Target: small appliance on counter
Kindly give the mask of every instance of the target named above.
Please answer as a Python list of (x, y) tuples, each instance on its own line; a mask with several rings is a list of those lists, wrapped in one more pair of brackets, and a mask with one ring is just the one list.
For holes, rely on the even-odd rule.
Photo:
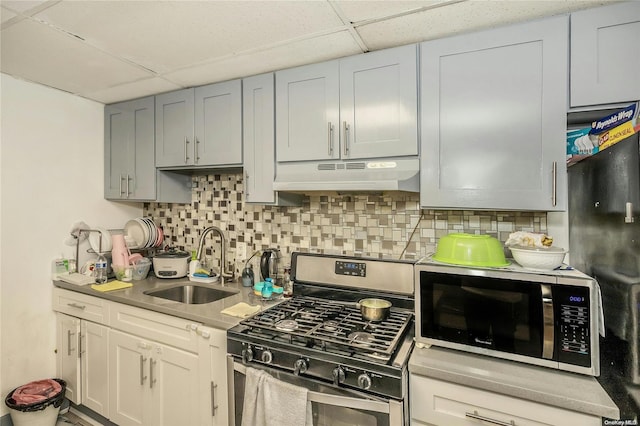
[(188, 252), (175, 249), (174, 247), (169, 250), (157, 253), (153, 258), (153, 267), (156, 277), (161, 278), (181, 278), (187, 276), (188, 272), (188, 263), (191, 256)]
[(415, 266), (416, 306), (416, 343), (438, 346), (594, 376), (600, 375), (599, 335), (601, 320), (601, 306), (597, 284), (591, 277), (574, 270), (532, 271), (515, 264), (499, 268), (486, 268), (443, 264), (426, 257)]
[(281, 257), (278, 249), (273, 249), (265, 249), (262, 254), (260, 260), (260, 270), (263, 282), (267, 278), (272, 278), (274, 283), (279, 284), (278, 275)]

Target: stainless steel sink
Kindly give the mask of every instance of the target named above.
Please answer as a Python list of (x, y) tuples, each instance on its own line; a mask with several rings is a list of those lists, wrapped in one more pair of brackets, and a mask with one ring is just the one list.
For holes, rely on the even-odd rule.
[(228, 290), (222, 290), (204, 286), (189, 284), (182, 285), (169, 288), (152, 290), (147, 290), (144, 294), (187, 304), (204, 304), (220, 300), (234, 295), (236, 292)]

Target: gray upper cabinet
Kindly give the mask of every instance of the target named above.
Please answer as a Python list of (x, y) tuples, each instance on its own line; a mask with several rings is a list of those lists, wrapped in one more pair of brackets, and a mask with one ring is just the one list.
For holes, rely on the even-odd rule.
[(339, 61), (331, 61), (276, 72), (276, 124), (277, 161), (291, 161), (320, 160), (339, 158), (338, 136), (339, 128)]
[(156, 96), (156, 166), (162, 168), (188, 168), (199, 167), (240, 166), (242, 162), (242, 132), (241, 79), (167, 93)]
[(557, 211), (566, 209), (566, 179), (565, 148), (568, 72), (568, 15), (421, 43), (421, 145), (421, 207), (428, 208), (529, 210)]
[(633, 101), (640, 99), (640, 84), (638, 76), (640, 69), (640, 2), (632, 1), (582, 11), (571, 14), (571, 106), (574, 107)]
[(154, 153), (154, 96), (105, 106), (105, 180), (105, 199), (127, 199), (154, 200), (156, 196)]
[(154, 117), (155, 113), (154, 96), (105, 106), (105, 144), (104, 166), (105, 198), (113, 200), (144, 201), (174, 202), (185, 203), (191, 201), (190, 177), (156, 170), (154, 154)]
[(417, 128), (417, 45), (410, 45), (363, 54), (332, 61), (276, 72), (276, 149), (278, 162), (344, 159), (358, 159), (413, 155), (418, 155)]
[(286, 194), (274, 191), (273, 186), (275, 175), (275, 107), (274, 76), (273, 72), (243, 79), (243, 145), (244, 193), (246, 202), (253, 203), (276, 205), (286, 205), (299, 204), (300, 196), (293, 194)]

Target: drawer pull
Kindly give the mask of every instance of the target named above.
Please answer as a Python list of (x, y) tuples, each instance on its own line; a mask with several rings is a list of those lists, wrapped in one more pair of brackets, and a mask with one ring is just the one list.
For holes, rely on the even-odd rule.
[(83, 310), (87, 309), (85, 305), (80, 305), (76, 303), (68, 303), (67, 305), (71, 307)]
[(473, 413), (465, 412), (465, 416), (470, 418), (473, 419), (501, 426), (516, 426), (516, 425), (515, 421), (511, 420), (510, 422), (506, 422), (489, 418), (484, 416), (479, 415), (477, 411), (475, 409)]

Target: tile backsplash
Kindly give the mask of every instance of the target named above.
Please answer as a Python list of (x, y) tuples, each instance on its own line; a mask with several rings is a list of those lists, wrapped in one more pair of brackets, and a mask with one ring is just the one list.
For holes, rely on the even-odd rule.
[[(438, 238), (451, 232), (460, 232), (491, 235), (504, 242), (510, 233), (516, 231), (547, 232), (547, 215), (543, 212), (520, 212), (433, 210), (420, 209), (419, 194), (400, 192), (365, 194), (312, 193), (305, 197), (300, 207), (277, 207), (244, 203), (242, 172), (193, 176), (192, 204), (144, 203), (144, 216), (153, 218), (157, 225), (163, 228), (165, 235), (165, 244), (189, 251), (197, 248), (201, 231), (214, 224), (225, 232), (227, 248), (226, 256), (227, 270), (232, 265), (238, 274), (246, 259), (255, 251), (267, 248), (279, 248), (286, 264), (289, 260), (291, 253), (295, 251), (390, 258), (416, 259), (434, 251)], [(205, 245), (205, 254), (215, 268), (219, 267), (218, 242), (211, 233)]]

